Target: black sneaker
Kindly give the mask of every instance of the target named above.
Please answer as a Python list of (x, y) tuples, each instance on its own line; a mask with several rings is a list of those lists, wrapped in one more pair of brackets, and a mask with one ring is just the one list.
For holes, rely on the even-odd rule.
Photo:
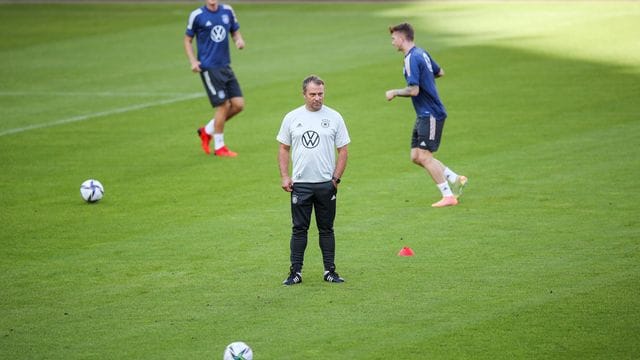
[(290, 269), (290, 273), (288, 277), (283, 281), (283, 285), (287, 285), (286, 286), (298, 284), (302, 282), (302, 277), (300, 272), (296, 272), (292, 269)]
[(340, 277), (338, 273), (336, 273), (334, 269), (330, 269), (329, 271), (325, 271), (324, 275), (323, 277), (325, 281), (330, 282), (337, 283), (341, 283), (345, 281), (344, 279)]

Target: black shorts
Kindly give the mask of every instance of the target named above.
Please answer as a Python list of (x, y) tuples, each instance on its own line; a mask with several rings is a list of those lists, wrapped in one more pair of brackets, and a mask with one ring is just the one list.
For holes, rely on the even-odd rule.
[(428, 117), (417, 117), (412, 133), (411, 148), (418, 148), (432, 152), (432, 153), (438, 151), (445, 122), (445, 119), (437, 120), (432, 116)]
[(242, 97), (242, 92), (237, 79), (230, 66), (226, 67), (202, 70), (200, 75), (212, 106), (215, 107), (219, 106), (227, 100), (236, 97)]

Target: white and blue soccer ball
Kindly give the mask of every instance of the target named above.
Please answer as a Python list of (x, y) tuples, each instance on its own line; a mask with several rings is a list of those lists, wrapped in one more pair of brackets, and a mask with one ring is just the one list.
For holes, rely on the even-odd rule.
[(225, 348), (223, 359), (226, 360), (253, 360), (253, 353), (251, 348), (245, 343), (241, 341), (237, 341), (230, 344)]
[(89, 179), (82, 183), (80, 188), (80, 192), (82, 197), (86, 202), (90, 203), (94, 203), (98, 201), (103, 198), (104, 192), (104, 188), (102, 184), (97, 180), (93, 179)]

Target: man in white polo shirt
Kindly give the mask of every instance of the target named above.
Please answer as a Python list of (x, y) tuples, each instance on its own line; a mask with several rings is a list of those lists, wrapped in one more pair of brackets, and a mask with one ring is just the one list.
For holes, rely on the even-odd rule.
[[(341, 115), (336, 111), (324, 105), (324, 81), (317, 76), (311, 75), (304, 79), (302, 87), (305, 104), (288, 113), (283, 120), (277, 139), (280, 143), (278, 160), (283, 189), (291, 194), (292, 233), (290, 243), (290, 275), (283, 281), (283, 285), (294, 285), (302, 282), (302, 270), (312, 212), (314, 208), (324, 266), (323, 280), (337, 284), (345, 281), (335, 271), (335, 239), (333, 226), (336, 213), (337, 189), (346, 166), (348, 154), (347, 146), (350, 142), (348, 131)], [(290, 159), (293, 165), (291, 175), (289, 175)]]

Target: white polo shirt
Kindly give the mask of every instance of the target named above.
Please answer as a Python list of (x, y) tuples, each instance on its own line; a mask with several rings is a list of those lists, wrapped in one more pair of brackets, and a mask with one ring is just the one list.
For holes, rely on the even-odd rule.
[(316, 112), (308, 111), (304, 105), (288, 113), (284, 118), (279, 132), (276, 138), (280, 143), (290, 146), (293, 166), (291, 178), (293, 182), (321, 183), (331, 180), (335, 169), (336, 157), (336, 149), (344, 146), (350, 143), (350, 138), (342, 116), (336, 111), (324, 105)]

